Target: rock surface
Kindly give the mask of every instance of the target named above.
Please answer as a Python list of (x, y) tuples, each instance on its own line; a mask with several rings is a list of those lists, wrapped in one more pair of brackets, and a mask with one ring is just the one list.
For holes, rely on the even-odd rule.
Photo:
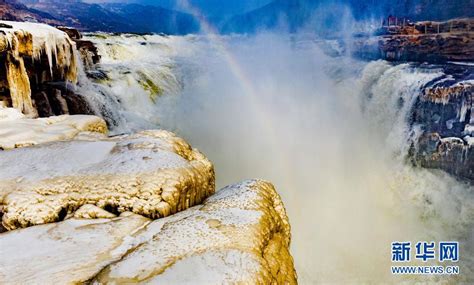
[(190, 147), (185, 141), (166, 131), (145, 131), (137, 134), (96, 140), (60, 142), (32, 147), (0, 152), (0, 202), (3, 206), (2, 224), (8, 230), (61, 220), (85, 204), (91, 204), (116, 213), (130, 211), (151, 218), (157, 218), (170, 215), (202, 202), (205, 198), (214, 193), (214, 172), (212, 164), (198, 151)]
[(451, 61), (474, 61), (474, 19), (457, 19), (445, 22), (419, 22), (407, 27), (396, 26), (388, 28), (383, 35), (376, 37), (358, 39), (355, 41), (354, 52), (356, 56), (369, 59), (382, 59), (390, 61), (412, 61), (437, 63)]
[(415, 163), (424, 167), (441, 169), (463, 179), (474, 183), (474, 68), (469, 66), (448, 66), (443, 67), (445, 75), (424, 87), (413, 108), (412, 115), (412, 124), (421, 127), (422, 133), (413, 146), (412, 153)]
[(105, 137), (107, 131), (107, 127), (105, 121), (98, 117), (94, 116), (81, 115), (73, 116), (65, 115), (54, 117), (31, 119), (27, 118), (16, 109), (8, 108), (0, 108), (0, 149), (10, 149), (34, 145), (48, 142), (70, 140), (76, 138), (89, 136), (93, 138)]
[(1, 21), (0, 33), (0, 54), (5, 56), (5, 70), (0, 74), (6, 74), (0, 77), (0, 84), (3, 88), (0, 93), (0, 100), (28, 115), (34, 117), (38, 115), (31, 98), (33, 93), (44, 91), (43, 88), (46, 82), (52, 82), (56, 81), (76, 83), (77, 79), (78, 66), (76, 45), (64, 32), (47, 25), (22, 22)]
[[(0, 60), (4, 67), (0, 69), (0, 105), (15, 108), (29, 117), (47, 117), (57, 115), (72, 114), (101, 115), (101, 107), (94, 108), (90, 106), (90, 100), (83, 94), (78, 94), (79, 90), (76, 83), (89, 84), (88, 80), (85, 75), (94, 69), (95, 64), (100, 60), (97, 49), (92, 42), (83, 39), (79, 31), (75, 29), (64, 27), (54, 28), (48, 25), (22, 22), (0, 21)], [(77, 82), (80, 76), (82, 82)]]
[(97, 284), (116, 283), (155, 283), (220, 284), (224, 283), (261, 284), (296, 284), (296, 275), (289, 250), (290, 238), (290, 228), (283, 204), (270, 183), (253, 180), (226, 187), (200, 205), (171, 216), (153, 221), (133, 213), (122, 213), (119, 217), (110, 219), (88, 220), (74, 218), (54, 224), (41, 225), (0, 234), (0, 255), (10, 257), (0, 259), (0, 283), (5, 284), (32, 283), (67, 284), (90, 282)]

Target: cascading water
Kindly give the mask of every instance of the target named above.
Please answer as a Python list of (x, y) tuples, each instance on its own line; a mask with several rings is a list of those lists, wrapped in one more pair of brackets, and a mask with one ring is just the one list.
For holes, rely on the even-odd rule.
[[(409, 139), (414, 129), (409, 126), (409, 114), (417, 95), (424, 84), (442, 75), (439, 69), (424, 69), (405, 64), (394, 66), (382, 61), (363, 63), (343, 57), (330, 58), (322, 52), (317, 41), (305, 38), (261, 34), (253, 37), (234, 36), (215, 39), (206, 37), (118, 36), (91, 36), (102, 56), (101, 68), (108, 78), (96, 81), (94, 88), (100, 88), (119, 105), (120, 128), (129, 130), (157, 126), (175, 131), (201, 150), (215, 163), (219, 186), (253, 177), (264, 178), (274, 183), (281, 194), (289, 213), (293, 235), (292, 248), (301, 284), (322, 282), (337, 283), (371, 283), (408, 281), (473, 282), (474, 264), (472, 243), (474, 208), (474, 189), (442, 172), (411, 167), (405, 160)], [(390, 274), (390, 243), (397, 240), (424, 241), (460, 240), (461, 244), (461, 274), (457, 277), (395, 277)]]
[(156, 111), (157, 101), (159, 97), (171, 96), (179, 94), (181, 87), (177, 75), (172, 71), (173, 64), (172, 59), (176, 54), (171, 45), (173, 39), (180, 39), (157, 36), (137, 36), (129, 35), (107, 36), (99, 34), (89, 36), (95, 42), (102, 57), (99, 73), (94, 74), (95, 79), (91, 83), (83, 71), (82, 82), (86, 83), (80, 85), (78, 92), (84, 94), (96, 113), (104, 115), (115, 133), (129, 132), (135, 130), (155, 127), (159, 123)]

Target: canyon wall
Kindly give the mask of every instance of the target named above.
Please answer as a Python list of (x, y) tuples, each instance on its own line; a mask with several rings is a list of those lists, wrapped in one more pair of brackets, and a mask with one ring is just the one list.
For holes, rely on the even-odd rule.
[(387, 24), (378, 31), (378, 36), (363, 37), (355, 38), (354, 41), (353, 54), (357, 57), (373, 60), (376, 59), (382, 59), (390, 61), (409, 61), (437, 63), (442, 63), (450, 61), (463, 61), (470, 62), (474, 61), (474, 19), (470, 18), (464, 19), (456, 19), (444, 22), (434, 22), (430, 21), (411, 23), (404, 19), (392, 20), (397, 22)]

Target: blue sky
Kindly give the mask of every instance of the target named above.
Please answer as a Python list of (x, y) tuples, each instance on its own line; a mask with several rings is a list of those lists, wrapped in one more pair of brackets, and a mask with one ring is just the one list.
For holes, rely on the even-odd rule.
[[(213, 16), (219, 16), (243, 13), (262, 6), (272, 1), (270, 0), (188, 0), (191, 4), (197, 7), (203, 11), (206, 15)], [(179, 0), (85, 0), (85, 2), (93, 3), (104, 2), (118, 2), (139, 3), (144, 4), (161, 6), (166, 8), (179, 10)]]

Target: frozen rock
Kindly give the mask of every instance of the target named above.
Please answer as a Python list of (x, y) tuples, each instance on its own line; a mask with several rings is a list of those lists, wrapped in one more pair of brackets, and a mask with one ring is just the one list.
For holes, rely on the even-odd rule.
[(82, 219), (93, 219), (108, 218), (112, 218), (116, 217), (116, 215), (98, 207), (90, 204), (87, 204), (82, 206), (75, 212), (73, 217), (75, 218)]
[(131, 215), (112, 219), (81, 220), (71, 219), (61, 223), (38, 226), (16, 231), (7, 232), (0, 235), (0, 256), (4, 257), (0, 262), (0, 284), (63, 284), (82, 283), (92, 278), (105, 266), (120, 259), (130, 247), (131, 242), (130, 236), (150, 221), (146, 218), (138, 215)]
[(197, 150), (192, 148), (182, 139), (168, 131), (142, 131), (137, 134), (102, 139), (94, 141), (82, 140), (59, 142), (0, 152), (0, 204), (4, 205), (2, 223), (6, 229), (12, 229), (59, 221), (82, 206), (88, 204), (94, 205), (111, 212), (118, 213), (130, 211), (151, 218), (164, 217), (198, 204), (215, 191), (213, 165)]
[[(103, 136), (107, 131), (107, 126), (104, 120), (96, 116), (82, 115), (75, 115), (73, 116), (65, 115), (53, 117), (33, 119), (25, 118), (20, 112), (15, 109), (9, 108), (0, 108), (0, 149), (9, 149), (49, 142), (68, 140), (83, 136), (99, 137)], [(44, 161), (39, 163), (43, 165)]]
[(69, 284), (87, 281), (93, 284), (126, 284), (135, 283), (178, 284), (296, 284), (296, 275), (289, 250), (290, 242), (290, 227), (282, 201), (270, 183), (252, 180), (224, 188), (199, 205), (165, 218), (150, 222), (145, 218), (126, 212), (117, 218), (96, 220), (78, 220), (74, 218), (55, 224), (42, 225), (0, 234), (0, 256), (9, 256), (0, 260), (0, 284), (32, 283), (53, 284)]
[(202, 205), (174, 215), (168, 220), (152, 222), (149, 227), (153, 227), (155, 223), (163, 223), (160, 230), (150, 239), (125, 256), (120, 262), (112, 264), (101, 272), (93, 281), (101, 284), (138, 282), (158, 284), (165, 284), (176, 282), (184, 284), (228, 284), (232, 283), (253, 284), (296, 284), (296, 276), (292, 258), (289, 252), (290, 236), (290, 227), (282, 201), (270, 183), (259, 181), (247, 181), (243, 183), (227, 187), (205, 201)]
[(474, 180), (474, 145), (468, 136), (463, 139), (456, 137), (441, 138), (440, 134), (434, 133), (428, 133), (422, 135), (417, 142), (417, 146), (414, 158), (416, 163), (424, 167), (441, 169), (461, 179), (468, 181), (472, 183)]
[(412, 125), (419, 127), (424, 133), (415, 140), (412, 151), (415, 164), (423, 167), (441, 169), (463, 180), (474, 182), (474, 148), (469, 138), (473, 130), (471, 123), (474, 122), (474, 83), (470, 77), (474, 70), (472, 66), (458, 65), (447, 65), (442, 67), (444, 75), (424, 86), (415, 102), (410, 115)]
[(6, 82), (12, 106), (23, 113), (32, 117), (37, 116), (37, 112), (33, 105), (31, 98), (32, 92), (31, 88), (32, 84), (29, 73), (33, 74), (33, 80), (37, 80), (44, 77), (43, 70), (36, 70), (37, 66), (36, 62), (46, 61), (46, 68), (49, 72), (49, 80), (58, 79), (73, 83), (77, 83), (78, 61), (78, 54), (75, 43), (69, 38), (67, 34), (53, 27), (43, 24), (22, 22), (4, 21), (0, 21), (0, 53), (5, 55), (5, 66)]

